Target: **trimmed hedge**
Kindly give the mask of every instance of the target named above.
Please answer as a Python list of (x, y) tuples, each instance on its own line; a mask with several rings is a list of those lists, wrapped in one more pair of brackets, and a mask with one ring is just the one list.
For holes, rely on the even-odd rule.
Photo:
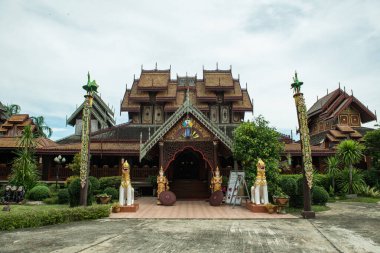
[(111, 195), (112, 197), (111, 201), (112, 200), (113, 200), (117, 201), (119, 198), (119, 191), (116, 189), (112, 187), (107, 187), (104, 191), (104, 193), (108, 194), (106, 195)]
[(296, 195), (298, 191), (297, 182), (295, 178), (291, 177), (283, 177), (285, 178), (281, 178), (279, 182), (280, 182), (280, 187), (282, 188), (283, 192), (290, 196), (292, 196)]
[(39, 185), (34, 187), (29, 191), (28, 196), (30, 200), (41, 201), (45, 199), (50, 197), (50, 189), (46, 186), (43, 185)]
[(314, 186), (312, 189), (312, 198), (313, 204), (324, 205), (327, 203), (329, 196), (328, 192), (322, 187), (320, 186)]
[(114, 176), (110, 177), (103, 177), (99, 179), (99, 183), (100, 185), (99, 189), (100, 191), (104, 191), (107, 187), (111, 187), (117, 189), (119, 189), (121, 181), (121, 176)]
[[(70, 199), (70, 207), (79, 206), (80, 202), (81, 183), (79, 178), (75, 178), (70, 184), (68, 188), (69, 195)], [(90, 179), (88, 182), (88, 190), (87, 201), (87, 205), (91, 205), (92, 203), (93, 196), (92, 195), (92, 185)]]
[(32, 210), (21, 213), (13, 212), (4, 212), (0, 217), (0, 230), (11, 230), (21, 228), (37, 227), (62, 223), (84, 220), (97, 219), (109, 216), (110, 211), (110, 207), (107, 205), (98, 205), (100, 206), (82, 207), (71, 208), (67, 207), (54, 209), (40, 210)]
[(70, 197), (69, 193), (67, 188), (63, 189), (60, 189), (58, 192), (58, 196), (57, 194), (58, 199), (58, 203), (60, 204), (64, 204), (69, 203)]

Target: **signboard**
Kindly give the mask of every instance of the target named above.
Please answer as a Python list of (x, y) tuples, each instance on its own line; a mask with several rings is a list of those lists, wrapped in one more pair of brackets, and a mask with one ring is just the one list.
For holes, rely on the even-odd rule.
[[(224, 201), (228, 204), (234, 204), (235, 200), (235, 196), (238, 195), (239, 191), (239, 189), (243, 187), (244, 178), (245, 176), (245, 172), (243, 171), (230, 171), (230, 173), (228, 185), (226, 193), (226, 201)], [(236, 204), (239, 205), (241, 204), (241, 198), (236, 198)]]

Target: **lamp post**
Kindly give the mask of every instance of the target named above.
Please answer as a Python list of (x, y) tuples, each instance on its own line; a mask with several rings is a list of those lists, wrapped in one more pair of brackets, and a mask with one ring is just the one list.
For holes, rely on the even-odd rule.
[(66, 161), (65, 157), (63, 157), (60, 155), (58, 155), (58, 156), (54, 158), (54, 160), (58, 165), (57, 164), (56, 175), (56, 189), (58, 189), (58, 185), (59, 173), (59, 169), (62, 165), (62, 164), (66, 162)]

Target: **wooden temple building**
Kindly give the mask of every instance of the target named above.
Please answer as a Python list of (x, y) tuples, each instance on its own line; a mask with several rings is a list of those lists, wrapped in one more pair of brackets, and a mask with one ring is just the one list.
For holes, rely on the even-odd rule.
[[(131, 166), (131, 176), (136, 186), (150, 186), (149, 177), (157, 175), (161, 165), (170, 182), (171, 190), (180, 198), (209, 196), (209, 181), (213, 171), (218, 165), (222, 174), (228, 177), (230, 169), (239, 169), (239, 165), (232, 157), (232, 132), (244, 119), (246, 112), (253, 112), (253, 104), (246, 88), (242, 88), (238, 78), (233, 77), (232, 70), (203, 70), (202, 77), (192, 76), (178, 76), (174, 79), (171, 78), (171, 69), (161, 70), (156, 69), (150, 70), (141, 70), (140, 76), (134, 79), (131, 87), (127, 87), (121, 102), (121, 113), (127, 113), (129, 121), (115, 126), (114, 113), (98, 94), (94, 98), (92, 113), (90, 144), (91, 155), (90, 174), (97, 177), (121, 175), (121, 164), (127, 159)], [(376, 120), (376, 116), (357, 99), (339, 88), (323, 97), (310, 107), (308, 114), (312, 148), (313, 164), (317, 170), (324, 170), (326, 157), (336, 154), (335, 147), (341, 140), (349, 138), (361, 141), (364, 134), (369, 128), (362, 127), (362, 123)], [(40, 166), (43, 181), (55, 180), (57, 166), (53, 158), (59, 155), (65, 156), (68, 164), (81, 148), (82, 104), (67, 120), (67, 124), (75, 126), (75, 134), (55, 142), (44, 142), (36, 150)], [(284, 173), (301, 173), (301, 144), (284, 135), (281, 140), (286, 144), (282, 159), (290, 164)], [(65, 167), (60, 169), (59, 177), (62, 180), (71, 175), (71, 171)], [(9, 119), (0, 128), (9, 131), (8, 125), (16, 122)], [(0, 140), (0, 149), (2, 144), (7, 137), (3, 136)], [(0, 160), (0, 166), (6, 162)], [(10, 166), (9, 162), (3, 166)]]

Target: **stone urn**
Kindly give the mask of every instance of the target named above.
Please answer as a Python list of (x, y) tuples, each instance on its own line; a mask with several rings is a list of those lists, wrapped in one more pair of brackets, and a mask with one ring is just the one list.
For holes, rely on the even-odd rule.
[(99, 200), (99, 203), (102, 204), (108, 204), (110, 201), (112, 197), (113, 196), (110, 196), (106, 194), (100, 194), (96, 196), (97, 200)]

